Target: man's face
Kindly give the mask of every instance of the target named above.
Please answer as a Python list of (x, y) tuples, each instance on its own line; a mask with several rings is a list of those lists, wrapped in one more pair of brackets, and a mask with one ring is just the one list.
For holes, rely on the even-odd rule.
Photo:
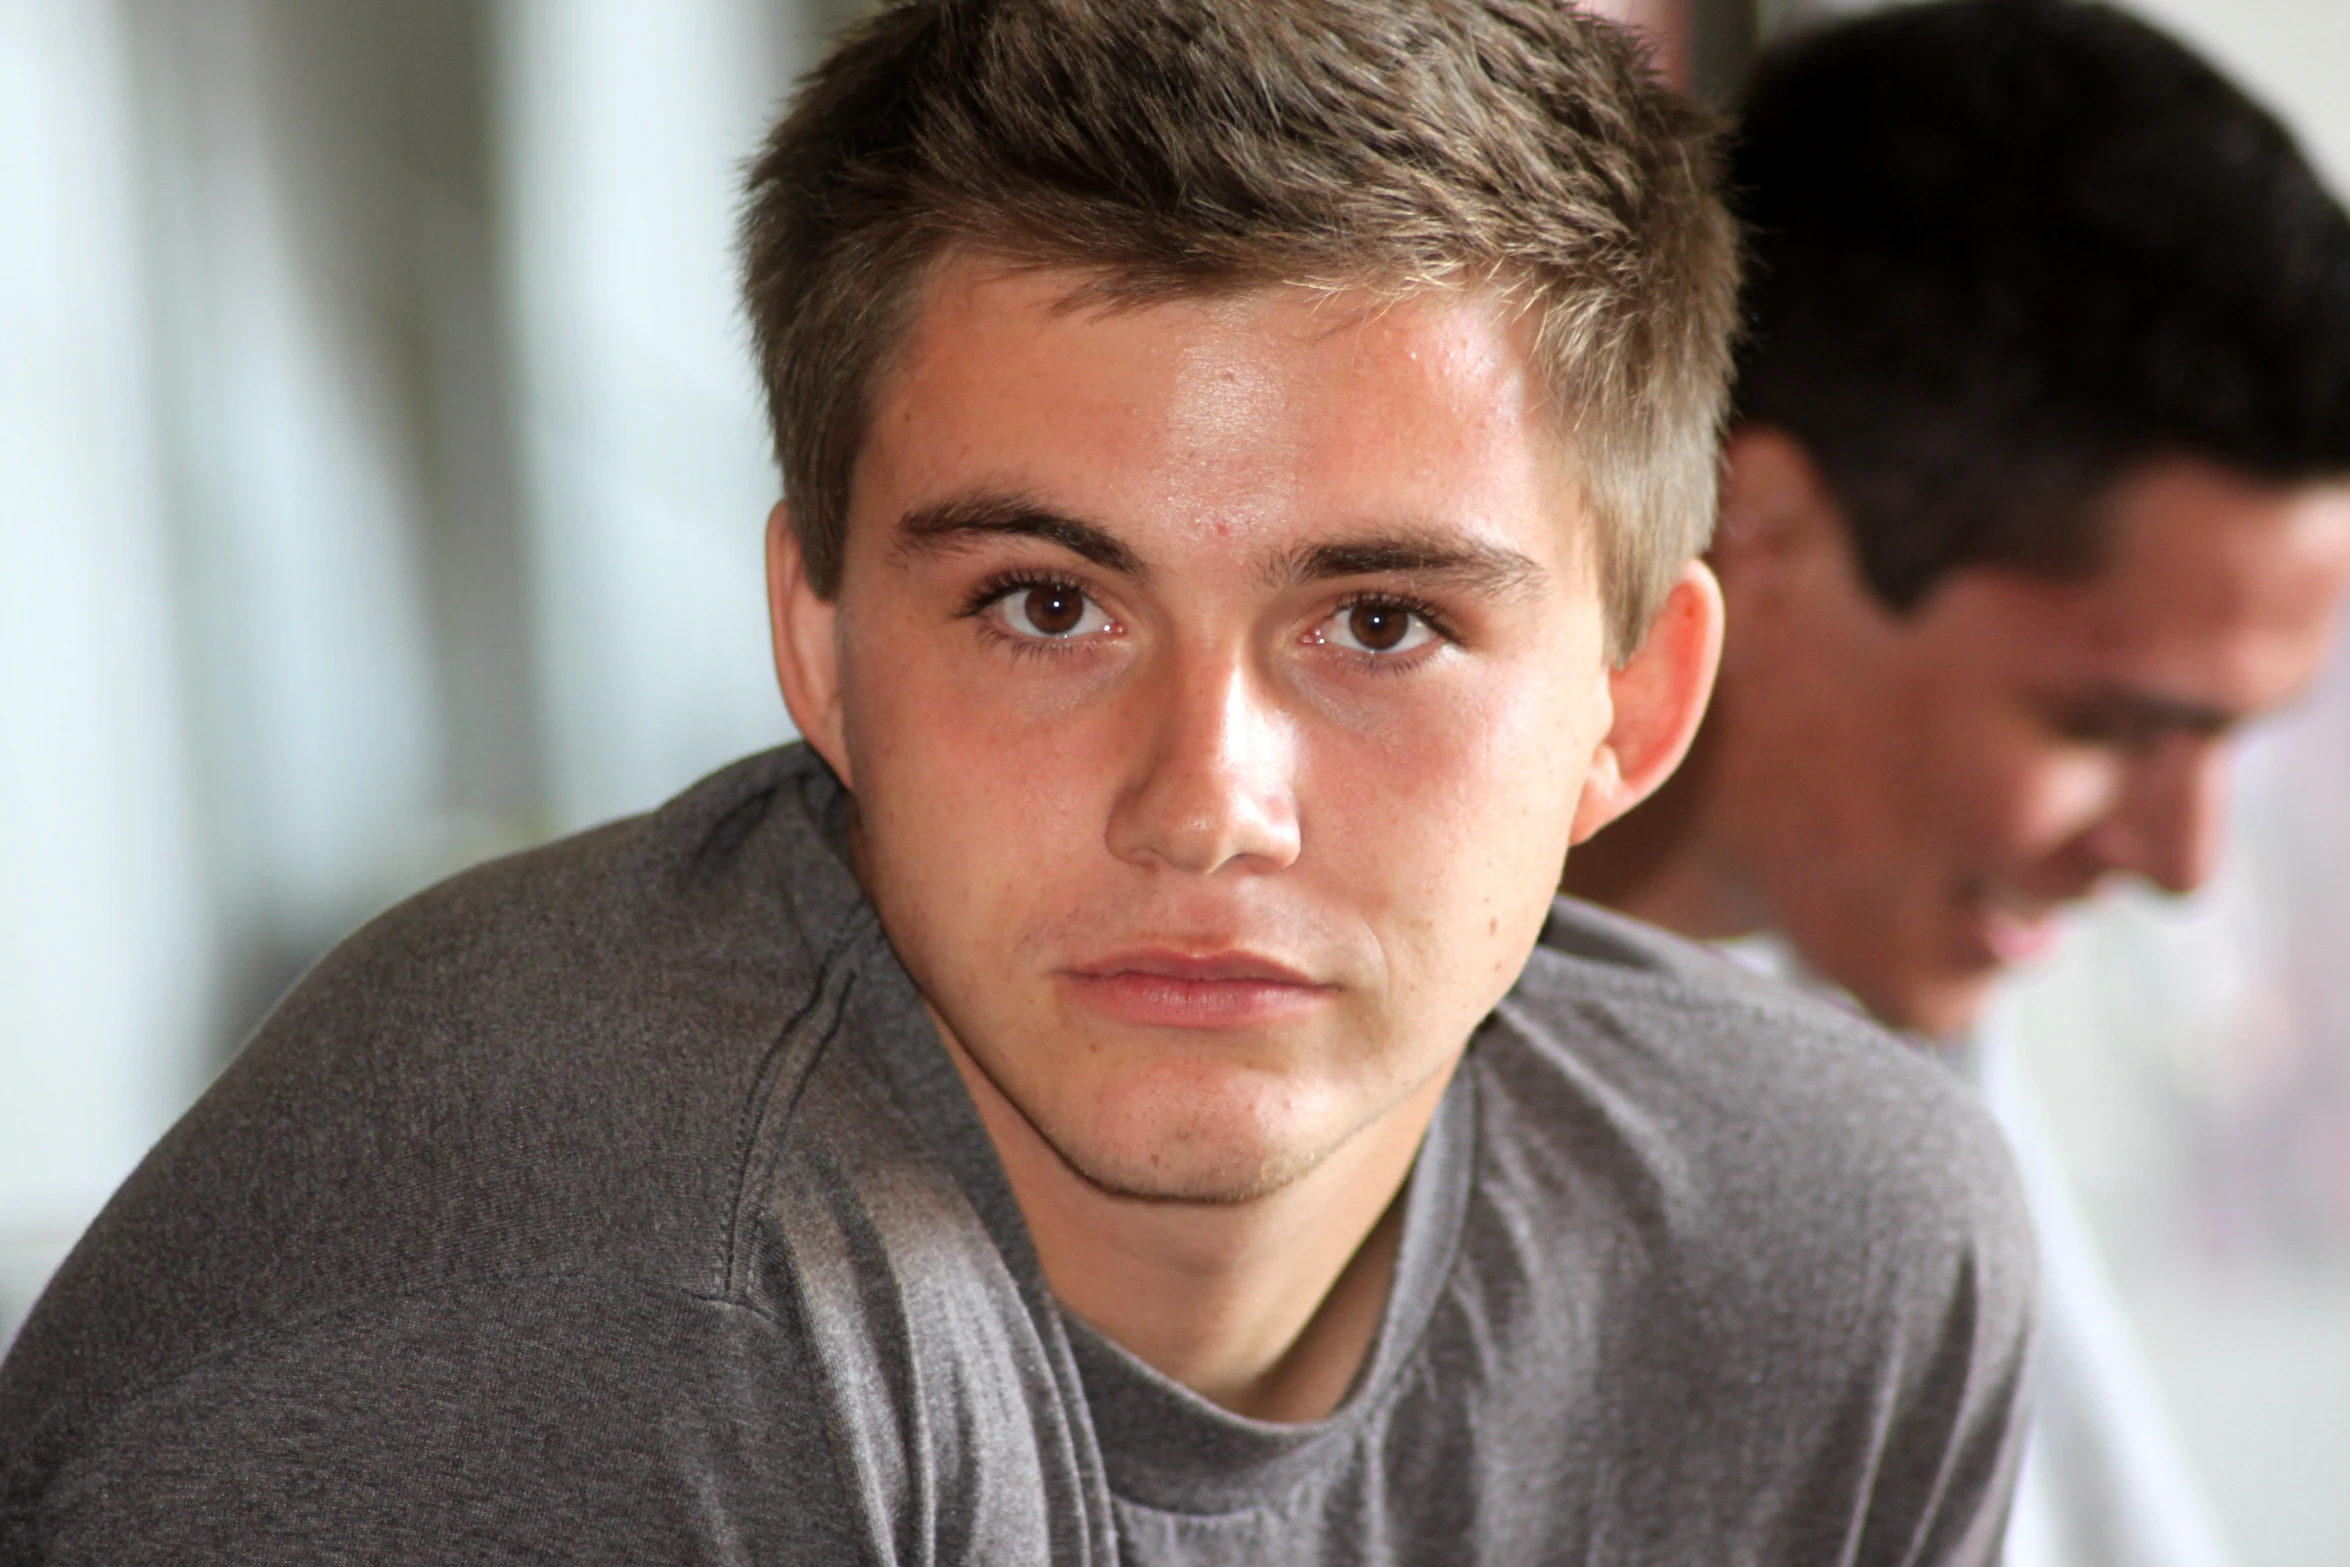
[(1432, 297), (1384, 307), (1281, 289), (1108, 310), (1069, 304), (1079, 278), (954, 262), (941, 271), (880, 394), (854, 484), (843, 584), (830, 610), (838, 716), (801, 716), (859, 801), (860, 875), (949, 1041), (1081, 1176), (1110, 1191), (1230, 1202), (1280, 1187), (1453, 1066), (1471, 1030), (1515, 980), (1543, 921), (1584, 779), (1611, 721), (1600, 608), (1579, 495), (1546, 416), (1521, 323), (1477, 296)]
[[(1755, 569), (1756, 560), (1722, 561), (1731, 625), (1708, 796), (1718, 810), (1716, 835), (1759, 905), (1816, 967), (1888, 1022), (1940, 1035), (1971, 1023), (2000, 968), (2046, 949), (2057, 909), (2119, 872), (2183, 893), (2207, 877), (2221, 836), (2228, 745), (2236, 726), (2285, 702), (2321, 668), (2350, 561), (2350, 489), (2280, 489), (2182, 459), (2147, 464), (2107, 497), (2108, 557), (2092, 578), (2066, 584), (1988, 568), (1959, 571), (1907, 618), (1888, 613), (1864, 587), (1842, 542)], [(1741, 488), (1738, 464), (1780, 459), (1734, 442), (1731, 491)]]

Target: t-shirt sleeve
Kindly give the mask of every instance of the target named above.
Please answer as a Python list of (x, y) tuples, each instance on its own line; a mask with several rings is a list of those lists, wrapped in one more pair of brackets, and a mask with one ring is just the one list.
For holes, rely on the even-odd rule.
[(399, 1562), (835, 1563), (877, 1559), (851, 1488), (841, 1482), (824, 1413), (796, 1336), (746, 1307), (655, 1289), (552, 1279), (449, 1296), (371, 1302), (239, 1341), (113, 1410), (55, 1469), (32, 1518), (33, 1560), (56, 1564)]
[(1998, 1562), (2025, 1442), (2037, 1308), (2037, 1270), (2030, 1225), (2005, 1147), (1980, 1117), (1968, 1117), (1960, 1142), (1969, 1144), (1939, 1172), (1946, 1206), (1917, 1214), (1916, 1261), (1901, 1299), (1898, 1354), (1880, 1393), (1881, 1428), (1875, 1477), (1856, 1562), (1891, 1567), (1987, 1567)]

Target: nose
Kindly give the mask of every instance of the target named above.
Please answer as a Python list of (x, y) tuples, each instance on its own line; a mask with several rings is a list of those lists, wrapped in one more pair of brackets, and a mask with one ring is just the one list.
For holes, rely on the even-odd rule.
[(1294, 784), (1295, 723), (1270, 700), (1242, 655), (1222, 659), (1175, 659), (1162, 678), (1134, 694), (1145, 708), (1130, 772), (1114, 804), (1109, 829), (1109, 849), (1130, 863), (1159, 864), (1188, 874), (1210, 875), (1233, 865), (1273, 871), (1295, 862), (1301, 844)]
[(2172, 894), (2190, 893), (2205, 882), (2214, 868), (2222, 839), (2228, 792), (2228, 751), (2218, 739), (2182, 737), (2169, 742), (2132, 765), (2114, 810), (2096, 829), (2092, 844), (2104, 866), (2142, 876)]

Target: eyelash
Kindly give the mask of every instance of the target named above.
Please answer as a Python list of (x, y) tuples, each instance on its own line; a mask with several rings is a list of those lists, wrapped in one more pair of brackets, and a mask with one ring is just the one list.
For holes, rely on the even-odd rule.
[(992, 623), (986, 611), (1012, 593), (1045, 589), (1075, 593), (1090, 599), (1094, 596), (1076, 578), (1056, 572), (1016, 569), (997, 573), (981, 581), (966, 598), (957, 617), (976, 621), (985, 635), (1017, 656), (1063, 657), (1078, 650), (1074, 643), (1009, 635)]
[(967, 597), (959, 613), (960, 618), (982, 618), (987, 609), (1015, 591), (1043, 589), (1085, 593), (1084, 585), (1066, 575), (1028, 570), (1013, 570), (995, 574), (979, 583)]
[[(1347, 596), (1334, 605), (1327, 619), (1346, 614), (1359, 607), (1370, 605), (1402, 610), (1420, 619), (1443, 645), (1459, 646), (1460, 638), (1446, 615), (1433, 603), (1413, 595), (1389, 590), (1365, 590)], [(1427, 650), (1400, 658), (1356, 653), (1349, 649), (1333, 648), (1334, 652), (1351, 657), (1360, 665), (1380, 674), (1401, 674), (1417, 666), (1423, 660)]]

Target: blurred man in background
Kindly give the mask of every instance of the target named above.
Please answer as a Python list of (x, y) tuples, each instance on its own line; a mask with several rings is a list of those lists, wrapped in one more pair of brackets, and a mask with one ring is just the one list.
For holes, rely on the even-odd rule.
[[(1715, 562), (1728, 595), (1730, 632), (1718, 699), (1691, 762), (1655, 801), (1575, 857), (1569, 888), (1825, 986), (1990, 1076), (2001, 1069), (1977, 1025), (2000, 972), (2049, 948), (2060, 909), (2119, 876), (2186, 893), (2207, 877), (2219, 845), (2229, 743), (2243, 724), (2291, 700), (2324, 665), (2350, 558), (2350, 225), (2277, 121), (2171, 39), (2106, 7), (2033, 0), (1965, 0), (1898, 10), (1800, 37), (1764, 63), (1752, 87), (1732, 177), (1754, 248)], [(2040, 1417), (2010, 1547), (2011, 1562), (2210, 1563), (2221, 1553), (2159, 1420), (2053, 1159), (2027, 1123), (2009, 1119), (2043, 1236), (2048, 1307)]]

